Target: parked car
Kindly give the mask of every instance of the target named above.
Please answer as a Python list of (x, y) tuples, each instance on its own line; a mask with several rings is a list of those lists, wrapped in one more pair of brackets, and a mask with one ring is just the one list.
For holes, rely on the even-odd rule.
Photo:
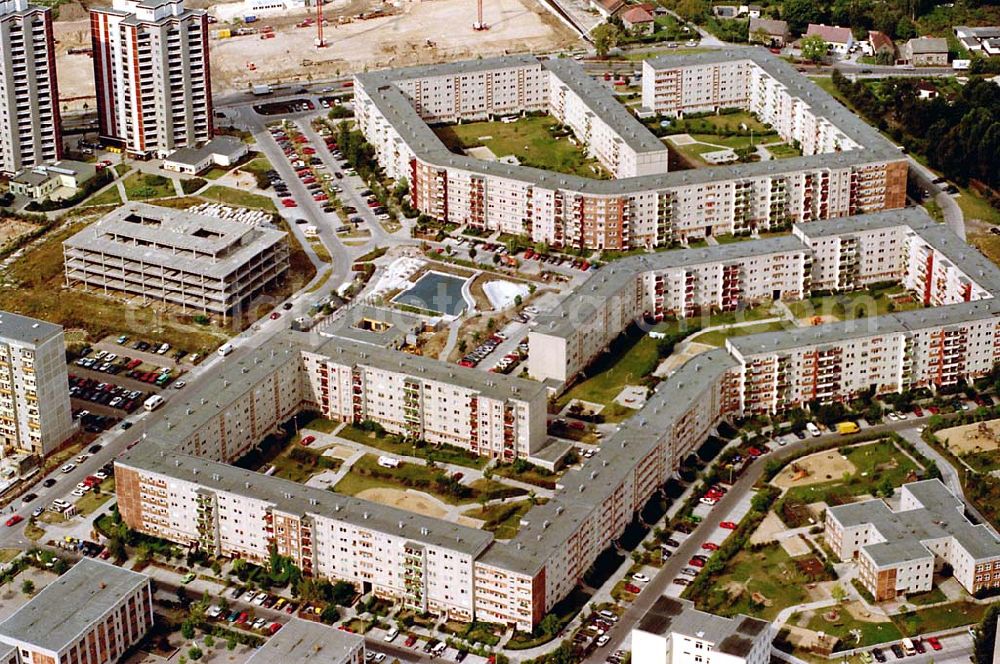
[(737, 523), (730, 521), (724, 521), (720, 523), (720, 527), (724, 529), (734, 530), (738, 527)]

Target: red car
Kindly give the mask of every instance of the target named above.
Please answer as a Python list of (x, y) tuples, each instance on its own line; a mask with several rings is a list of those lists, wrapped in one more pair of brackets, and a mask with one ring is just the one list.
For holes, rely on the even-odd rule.
[(281, 623), (274, 622), (269, 626), (268, 630), (271, 635), (275, 634), (276, 632), (280, 630), (282, 626)]
[(307, 148), (303, 148), (302, 153), (311, 155), (315, 154), (315, 149), (310, 147), (305, 147)]
[(748, 455), (755, 458), (763, 455), (763, 451), (755, 447), (752, 447), (747, 450)]
[(633, 584), (626, 584), (624, 588), (627, 592), (635, 594), (639, 594), (641, 592), (641, 588)]
[(310, 435), (306, 436), (301, 439), (301, 445), (305, 446), (309, 445), (315, 441), (315, 437)]
[(937, 637), (927, 637), (926, 642), (933, 650), (938, 651), (942, 649), (942, 645)]
[(241, 612), (235, 622), (238, 624), (244, 624), (248, 621), (249, 616), (247, 612)]
[(417, 637), (411, 634), (407, 638), (404, 643), (404, 646), (408, 647), (412, 647), (416, 642), (417, 641)]
[(933, 406), (928, 406), (927, 410), (931, 413), (935, 415), (939, 413), (939, 408), (936, 406), (931, 405)]
[(914, 406), (912, 410), (915, 416), (918, 417), (922, 417), (923, 415), (923, 410), (918, 406)]
[(737, 528), (737, 523), (729, 521), (725, 521), (720, 523), (720, 527), (725, 529), (734, 530)]
[(272, 312), (269, 316), (271, 320), (275, 320), (279, 318), (280, 318), (281, 314), (278, 312)]
[(23, 521), (23, 517), (19, 515), (15, 514), (6, 521), (6, 526), (11, 527)]
[(711, 542), (706, 542), (701, 545), (702, 550), (716, 551), (719, 549), (719, 545)]
[(694, 567), (700, 568), (705, 566), (705, 562), (700, 558), (691, 558), (688, 564)]
[(297, 207), (297, 204), (293, 199), (289, 198), (284, 198), (286, 199), (282, 199), (282, 202), (283, 206), (288, 208)]

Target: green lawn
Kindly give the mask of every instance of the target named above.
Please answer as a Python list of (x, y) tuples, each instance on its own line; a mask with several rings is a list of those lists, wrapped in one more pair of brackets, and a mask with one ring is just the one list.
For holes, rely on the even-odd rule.
[(895, 286), (890, 288), (876, 291), (861, 290), (834, 295), (820, 296), (788, 303), (788, 307), (797, 318), (810, 318), (814, 316), (829, 316), (839, 320), (879, 316), (893, 312), (921, 308), (922, 304), (900, 286)]
[[(522, 118), (513, 123), (493, 122), (473, 122), (433, 128), (436, 134), (453, 151), (461, 153), (466, 149), (481, 146), (488, 147), (497, 158), (512, 155), (523, 165), (591, 178), (608, 177), (596, 160), (588, 158), (580, 145), (571, 141), (572, 135), (555, 136), (553, 131), (559, 128), (559, 122), (549, 116)], [(596, 174), (592, 167), (598, 168)]]
[(970, 189), (960, 188), (960, 194), (954, 199), (962, 210), (963, 214), (966, 219), (978, 219), (983, 221), (992, 225), (1000, 225), (1000, 210), (992, 206), (983, 198)]
[(248, 172), (256, 174), (263, 174), (273, 169), (272, 165), (266, 156), (261, 155), (240, 166), (239, 169)]
[[(946, 601), (947, 597), (936, 584), (930, 591), (922, 593), (908, 595), (905, 602), (913, 604), (920, 605), (934, 604)], [(937, 583), (936, 578), (934, 583)]]
[(949, 604), (941, 605), (903, 614), (898, 614), (892, 617), (900, 631), (907, 636), (916, 636), (921, 634), (951, 629), (971, 624), (981, 622), (989, 606), (970, 602), (956, 602)]
[(883, 440), (873, 443), (851, 447), (847, 455), (848, 459), (857, 469), (846, 480), (842, 477), (816, 484), (790, 488), (785, 495), (785, 501), (807, 503), (825, 501), (834, 505), (843, 503), (853, 497), (868, 494), (881, 483), (887, 480), (895, 487), (902, 485), (911, 471), (915, 471), (918, 467), (909, 457), (898, 449), (891, 441)]
[[(869, 622), (857, 620), (843, 607), (836, 608), (838, 614), (837, 619), (832, 622), (827, 620), (825, 616), (826, 610), (819, 610), (809, 621), (808, 628), (817, 631), (821, 631), (841, 639), (847, 647), (852, 648), (898, 640), (903, 636), (897, 627), (891, 622)], [(855, 630), (859, 630), (861, 634), (860, 642), (850, 633)]]
[(395, 454), (434, 460), (435, 462), (459, 465), (477, 469), (485, 466), (487, 459), (473, 455), (460, 448), (444, 445), (439, 447), (427, 445), (417, 448), (413, 443), (405, 441), (396, 436), (384, 435), (378, 436), (374, 433), (349, 424), (343, 427), (337, 435), (345, 439)]
[(299, 483), (305, 483), (313, 476), (325, 470), (338, 470), (344, 462), (340, 459), (331, 457), (324, 457), (321, 453), (302, 447), (296, 438), (283, 452), (271, 461), (270, 465), (276, 469), (273, 475)]
[(464, 515), (472, 518), (481, 520), (485, 522), (482, 529), (494, 533), (497, 539), (512, 539), (519, 530), (521, 517), (530, 510), (533, 505), (530, 501), (525, 500), (478, 508), (466, 511)]
[(721, 347), (729, 337), (743, 336), (753, 334), (775, 331), (780, 331), (785, 329), (789, 326), (785, 322), (779, 321), (757, 324), (740, 327), (708, 331), (695, 337), (691, 341)]
[(124, 181), (126, 195), (131, 201), (146, 200), (156, 198), (170, 197), (176, 195), (173, 183), (168, 177), (137, 172), (128, 176)]
[(114, 496), (115, 486), (115, 482), (113, 477), (103, 481), (100, 486), (101, 491), (98, 495), (92, 491), (88, 492), (75, 503), (78, 514), (85, 516), (92, 513)]
[(92, 197), (85, 202), (86, 206), (120, 205), (122, 201), (120, 194), (116, 185), (113, 185)]
[(249, 208), (259, 209), (271, 212), (277, 212), (273, 201), (268, 197), (219, 185), (213, 185), (199, 195), (210, 201)]
[(691, 134), (695, 140), (720, 146), (736, 149), (765, 144), (781, 142), (781, 139), (775, 134), (762, 136), (756, 135), (754, 137), (746, 136), (717, 136), (713, 134)]
[(793, 146), (786, 143), (778, 143), (774, 144), (768, 144), (767, 151), (776, 159), (782, 159), (802, 156), (801, 150), (796, 148)]
[(230, 168), (214, 166), (204, 173), (199, 177), (209, 180), (215, 180), (220, 178), (228, 173)]
[(598, 358), (586, 371), (587, 378), (573, 387), (559, 399), (558, 404), (560, 408), (575, 399), (604, 404), (612, 404), (614, 399), (626, 385), (635, 385), (640, 383), (641, 379), (653, 372), (660, 361), (656, 340), (637, 329), (631, 329), (614, 342), (609, 352)]
[[(735, 131), (752, 130), (757, 134), (761, 134), (775, 130), (769, 129), (752, 114), (745, 111), (735, 113), (730, 113), (690, 118), (676, 119), (671, 121), (671, 128), (682, 129), (685, 133), (712, 134), (717, 128), (726, 131)], [(740, 125), (746, 125), (745, 129)]]
[[(721, 573), (713, 579), (704, 595), (690, 597), (687, 591), (683, 596), (695, 601), (697, 607), (720, 615), (731, 616), (742, 613), (772, 621), (783, 608), (809, 601), (805, 586), (809, 580), (780, 545), (775, 544), (756, 552), (743, 550), (730, 559)], [(752, 601), (754, 592), (762, 595), (765, 601), (761, 603)]]
[(345, 476), (334, 488), (335, 492), (347, 495), (355, 495), (369, 488), (390, 488), (402, 490), (412, 489), (428, 493), (447, 503), (457, 505), (475, 502), (481, 494), (486, 494), (490, 499), (504, 495), (524, 495), (525, 491), (488, 480), (478, 480), (467, 486), (449, 480), (442, 470), (409, 463), (402, 463), (396, 468), (384, 468), (378, 465), (378, 456), (367, 454), (356, 462)]

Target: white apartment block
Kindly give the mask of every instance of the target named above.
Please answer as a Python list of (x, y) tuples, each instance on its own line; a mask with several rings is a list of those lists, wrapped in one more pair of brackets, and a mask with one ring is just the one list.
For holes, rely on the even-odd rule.
[(558, 310), (538, 317), (529, 335), (529, 375), (540, 380), (552, 378), (564, 383), (589, 364), (631, 323), (642, 319), (661, 320), (665, 317), (689, 318), (708, 311), (731, 311), (765, 301), (801, 298), (810, 291), (810, 254), (804, 244), (791, 236), (683, 251), (669, 251), (623, 259), (601, 269), (562, 303)]
[(769, 622), (743, 615), (728, 618), (696, 610), (690, 601), (665, 597), (660, 597), (632, 630), (632, 660), (646, 664), (767, 664), (771, 658), (771, 627)]
[(964, 504), (936, 479), (905, 484), (901, 487), (899, 509), (894, 511), (879, 499), (832, 507), (826, 512), (825, 539), (840, 560), (858, 561), (860, 581), (878, 601), (895, 600), (898, 596), (929, 591), (933, 587), (933, 573), (944, 564), (951, 565), (955, 579), (970, 593), (1000, 587), (1000, 542), (986, 525), (971, 525), (964, 515)]
[[(789, 66), (759, 49), (734, 49), (681, 58), (661, 58), (645, 63), (644, 103), (648, 110), (670, 114), (737, 107), (752, 111), (775, 126), (786, 140), (800, 142), (805, 156), (792, 159), (668, 173), (664, 144), (630, 115), (606, 87), (593, 80), (571, 59), (538, 60), (527, 55), (359, 74), (354, 81), (358, 124), (389, 176), (408, 180), (413, 206), (439, 219), (486, 230), (526, 235), (557, 247), (621, 249), (652, 247), (722, 234), (780, 227), (792, 222), (819, 220), (904, 207), (907, 163), (893, 146)], [(425, 123), (477, 119), (521, 111), (546, 111), (564, 123), (616, 179), (596, 180), (504, 163), (482, 161), (450, 152)]]
[(546, 441), (547, 394), (543, 386), (530, 381), (509, 377), (502, 380), (496, 375), (455, 367), (377, 347), (362, 348), (330, 341), (316, 351), (302, 354), (311, 397), (326, 418), (344, 422), (374, 421), (390, 432), (434, 444), (446, 444), (466, 449), (473, 453), (507, 462), (532, 456)]
[(213, 133), (212, 95), (209, 59), (207, 15), (205, 11), (185, 9), (183, 0), (114, 0), (112, 8), (91, 9), (91, 31), (100, 133), (104, 140), (119, 145), (129, 154), (142, 158), (153, 157), (164, 158), (179, 148), (192, 147), (211, 138)]
[(129, 203), (116, 209), (63, 242), (65, 280), (68, 286), (80, 285), (108, 294), (122, 294), (141, 297), (143, 301), (163, 301), (177, 306), (182, 310), (227, 317), (237, 315), (258, 297), (281, 282), (289, 271), (289, 251), (285, 232), (207, 215), (137, 203)]
[(25, 0), (0, 0), (0, 174), (12, 175), (22, 170), (57, 161), (62, 157), (61, 133), (51, 9), (31, 5)]
[(149, 576), (85, 557), (67, 572), (47, 585), (33, 598), (0, 624), (0, 643), (13, 649), (5, 651), (0, 647), (0, 661), (7, 664), (113, 664), (120, 661), (129, 649), (141, 640), (153, 625), (152, 587)]
[(0, 312), (0, 438), (3, 458), (23, 452), (43, 457), (54, 450), (75, 431), (70, 404), (63, 329), (58, 325), (8, 312)]

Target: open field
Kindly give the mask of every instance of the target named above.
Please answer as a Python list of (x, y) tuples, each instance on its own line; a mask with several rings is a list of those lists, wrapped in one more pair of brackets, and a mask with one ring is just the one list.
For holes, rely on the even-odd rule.
[(207, 200), (218, 203), (222, 203), (272, 212), (276, 212), (276, 208), (272, 199), (266, 196), (218, 185), (213, 185), (200, 194)]
[(559, 126), (558, 121), (548, 115), (523, 118), (511, 123), (494, 122), (473, 122), (435, 127), (434, 131), (450, 150), (459, 153), (471, 148), (486, 147), (498, 158), (514, 155), (522, 165), (538, 167), (547, 170), (588, 177), (606, 177), (602, 168), (595, 159), (589, 159), (582, 148), (570, 136), (553, 133)]

